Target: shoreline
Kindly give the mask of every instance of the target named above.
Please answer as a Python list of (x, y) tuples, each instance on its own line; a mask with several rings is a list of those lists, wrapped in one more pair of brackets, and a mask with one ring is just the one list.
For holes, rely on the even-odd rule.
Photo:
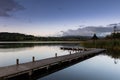
[(81, 43), (83, 41), (0, 41), (0, 43)]

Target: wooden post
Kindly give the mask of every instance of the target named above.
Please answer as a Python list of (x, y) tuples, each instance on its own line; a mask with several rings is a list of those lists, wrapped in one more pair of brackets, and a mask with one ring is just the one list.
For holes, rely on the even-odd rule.
[(32, 76), (33, 70), (30, 70), (28, 73), (30, 78)]
[(51, 65), (47, 65), (46, 69), (49, 70), (50, 66)]
[(75, 50), (75, 53), (77, 53), (77, 50)]
[(74, 51), (74, 49), (72, 48), (73, 53)]
[(57, 53), (55, 53), (55, 57), (57, 57)]
[(35, 57), (33, 55), (32, 60), (32, 62), (35, 62)]
[(80, 54), (81, 53), (81, 49), (79, 49)]
[(77, 52), (79, 52), (79, 48), (78, 47)]
[(114, 26), (113, 38), (113, 47), (116, 46), (116, 38), (117, 28), (118, 27)]
[(70, 54), (71, 56), (71, 52), (70, 50)]
[(19, 59), (16, 59), (16, 65), (19, 65)]
[(83, 53), (85, 50), (85, 48), (83, 48)]

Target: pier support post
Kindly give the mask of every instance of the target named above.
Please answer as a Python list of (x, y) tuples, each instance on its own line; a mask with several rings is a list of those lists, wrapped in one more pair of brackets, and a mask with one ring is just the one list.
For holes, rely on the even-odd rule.
[(31, 77), (33, 73), (33, 70), (30, 70), (28, 73), (29, 77)]
[(55, 57), (57, 57), (57, 53), (55, 53)]
[(35, 57), (33, 55), (32, 60), (32, 62), (35, 62)]
[(19, 59), (16, 59), (16, 65), (19, 65)]
[(46, 69), (49, 70), (50, 65), (47, 65)]
[(59, 61), (58, 64), (60, 67), (62, 63), (62, 61)]

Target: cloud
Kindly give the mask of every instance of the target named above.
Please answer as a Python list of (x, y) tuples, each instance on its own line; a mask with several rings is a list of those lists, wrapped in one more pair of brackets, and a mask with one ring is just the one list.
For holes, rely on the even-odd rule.
[(16, 2), (13, 0), (0, 0), (0, 16), (5, 17), (6, 17), (10, 16), (9, 12), (20, 10), (24, 9), (24, 7), (20, 5)]
[(71, 29), (66, 31), (62, 31), (62, 35), (65, 36), (91, 36), (95, 33), (99, 36), (105, 36), (111, 33), (112, 31), (113, 33), (113, 26), (117, 26), (117, 29), (120, 29), (120, 23), (116, 24), (114, 24), (110, 25), (112, 24), (105, 26), (86, 26), (81, 28), (75, 29), (77, 30), (73, 30)]

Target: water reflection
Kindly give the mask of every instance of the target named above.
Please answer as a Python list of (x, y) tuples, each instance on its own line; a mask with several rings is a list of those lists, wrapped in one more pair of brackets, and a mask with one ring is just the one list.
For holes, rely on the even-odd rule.
[(114, 64), (118, 64), (120, 59), (120, 50), (111, 50), (113, 49), (109, 50), (108, 51), (106, 54), (108, 56), (109, 56), (114, 59)]
[(66, 46), (76, 46), (80, 44), (77, 43), (0, 43), (0, 48), (6, 49), (7, 48), (23, 48), (28, 47), (41, 46), (57, 46), (55, 45), (59, 46), (57, 45)]
[[(69, 80), (103, 80), (120, 80), (120, 75), (119, 77), (120, 71), (120, 63), (119, 65), (120, 57), (120, 51), (114, 51), (112, 50), (98, 56), (96, 56), (92, 58), (79, 63), (71, 66), (72, 65), (68, 65), (68, 67), (60, 68), (62, 69), (55, 70), (52, 72), (49, 72), (48, 73), (47, 75), (49, 76), (43, 75), (46, 77), (41, 76), (44, 78), (40, 78), (40, 76), (36, 77), (33, 78), (36, 78), (31, 80), (35, 80)], [(70, 43), (72, 44), (64, 43), (65, 44), (59, 43), (25, 43), (0, 43), (0, 67), (11, 65), (15, 64), (15, 60), (18, 58), (20, 59), (20, 63), (23, 63), (32, 61), (32, 56), (35, 56), (35, 59), (38, 60), (46, 58), (55, 56), (55, 53), (58, 53), (58, 56), (62, 55), (69, 54), (69, 51), (61, 50), (60, 51), (60, 47), (70, 46), (72, 47), (79, 46), (79, 44), (75, 43), (77, 44)], [(24, 79), (22, 80), (26, 80), (28, 79)], [(60, 71), (58, 71), (58, 70), (62, 70)], [(54, 72), (55, 72), (57, 73), (53, 73)], [(50, 74), (52, 75), (49, 75), (48, 74)]]
[(104, 54), (111, 57), (112, 58), (116, 59), (120, 59), (120, 50), (111, 50), (113, 49), (109, 50)]
[(33, 72), (34, 74), (30, 77), (29, 78), (28, 74), (26, 74), (12, 78), (7, 79), (10, 80), (24, 80), (22, 79), (31, 80), (35, 80), (39, 79), (48, 75), (56, 72), (69, 67), (81, 62), (82, 61), (86, 60), (99, 54), (95, 54), (91, 55), (89, 57), (87, 56), (83, 58), (76, 59), (69, 62), (69, 61), (64, 62), (60, 64), (51, 65), (48, 69), (47, 71), (46, 68), (44, 68), (37, 70)]
[(43, 46), (73, 46), (71, 47), (79, 45), (77, 44), (73, 43), (67, 44), (69, 43), (0, 43), (0, 52), (15, 52), (19, 51), (28, 50), (33, 48), (37, 46), (40, 46), (38, 47)]
[(31, 49), (33, 48), (13, 48), (7, 49), (9, 48), (5, 49), (0, 49), (0, 52), (18, 52)]
[(20, 63), (30, 62), (31, 61), (33, 56), (34, 56), (36, 60), (45, 59), (45, 58), (54, 57), (56, 52), (57, 54), (58, 52), (58, 56), (68, 54), (70, 53), (68, 51), (64, 51), (60, 50), (60, 47), (65, 46), (76, 46), (79, 44), (75, 44), (71, 43), (72, 44), (64, 43), (65, 44), (59, 43), (54, 43), (56, 44), (52, 43), (0, 43), (1, 47), (0, 45), (0, 67), (5, 66), (11, 65), (15, 64), (16, 59), (20, 59)]
[(119, 77), (120, 71), (120, 64), (114, 64), (113, 61), (115, 59), (108, 57), (110, 56), (105, 55), (107, 56), (103, 55), (99, 55), (94, 57), (79, 63), (65, 69), (52, 74), (39, 79), (37, 80), (120, 80), (120, 75)]

